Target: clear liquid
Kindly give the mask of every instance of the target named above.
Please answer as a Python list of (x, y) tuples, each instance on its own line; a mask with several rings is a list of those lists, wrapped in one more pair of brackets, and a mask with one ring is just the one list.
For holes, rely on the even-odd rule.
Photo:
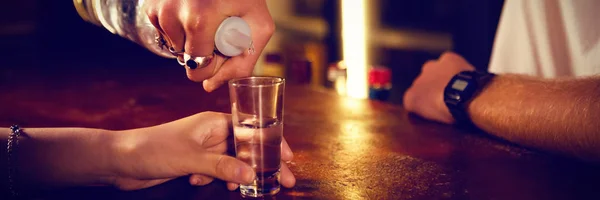
[(280, 189), (279, 178), (281, 154), (281, 147), (283, 124), (275, 120), (266, 120), (248, 119), (235, 124), (234, 129), (235, 141), (237, 158), (247, 163), (254, 168), (257, 176), (253, 183), (248, 185), (240, 185), (240, 191), (243, 197), (261, 197), (267, 195), (274, 195), (278, 193)]

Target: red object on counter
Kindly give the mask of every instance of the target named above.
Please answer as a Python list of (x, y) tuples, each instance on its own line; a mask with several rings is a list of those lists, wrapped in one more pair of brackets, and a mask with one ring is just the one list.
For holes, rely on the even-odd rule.
[(373, 67), (368, 70), (368, 85), (371, 87), (382, 88), (386, 87), (391, 87), (391, 72), (389, 68), (385, 67)]
[(377, 100), (386, 101), (388, 100), (391, 94), (391, 86), (392, 88), (391, 79), (391, 72), (389, 68), (376, 66), (369, 69), (368, 72), (369, 97), (369, 99)]

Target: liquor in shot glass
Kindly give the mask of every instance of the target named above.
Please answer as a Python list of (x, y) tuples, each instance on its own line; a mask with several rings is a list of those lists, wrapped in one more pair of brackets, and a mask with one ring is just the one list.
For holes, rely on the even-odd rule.
[(248, 119), (241, 119), (234, 124), (234, 128), (235, 142), (237, 158), (249, 164), (256, 172), (256, 178), (252, 184), (246, 185), (240, 185), (240, 191), (242, 196), (253, 197), (261, 197), (264, 195), (273, 195), (279, 192), (280, 188), (279, 178), (280, 172), (281, 148), (283, 124), (275, 119), (263, 119), (252, 118)]
[(285, 79), (278, 77), (247, 77), (229, 80), (230, 97), (232, 109), (232, 120), (234, 128), (234, 132), (237, 158), (253, 167), (256, 173), (256, 179), (250, 184), (244, 185), (240, 185), (240, 193), (242, 197), (260, 197), (276, 195), (280, 190), (280, 181), (281, 145), (283, 134), (283, 114)]

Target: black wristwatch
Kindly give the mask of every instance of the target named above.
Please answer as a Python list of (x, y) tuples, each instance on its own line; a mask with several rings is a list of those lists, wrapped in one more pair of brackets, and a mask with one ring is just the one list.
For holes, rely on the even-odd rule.
[(445, 88), (444, 93), (444, 101), (450, 112), (454, 118), (457, 124), (471, 124), (470, 118), (467, 112), (467, 106), (470, 102), (486, 85), (495, 75), (491, 73), (478, 71), (464, 71), (455, 75), (450, 81)]

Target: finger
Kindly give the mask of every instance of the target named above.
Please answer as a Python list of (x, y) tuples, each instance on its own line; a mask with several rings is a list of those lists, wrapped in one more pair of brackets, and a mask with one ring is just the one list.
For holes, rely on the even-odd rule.
[(237, 183), (242, 183), (247, 184), (252, 182), (256, 176), (254, 170), (247, 164), (241, 161), (230, 156), (223, 155), (219, 154), (208, 153), (204, 153), (200, 158), (193, 159), (194, 162), (189, 162), (188, 165), (183, 167), (191, 174), (201, 174), (217, 178), (226, 181)]
[(225, 141), (210, 147), (206, 149), (209, 152), (219, 154), (223, 154), (227, 151), (228, 147), (228, 143)]
[(436, 66), (438, 62), (437, 60), (428, 60), (428, 61), (424, 63), (422, 67), (421, 72), (424, 72), (429, 71), (435, 68), (435, 64)]
[[(216, 31), (221, 22), (226, 18), (226, 16), (217, 12), (214, 12), (209, 9), (202, 7), (208, 5), (190, 4), (189, 7), (189, 11), (182, 15), (181, 20), (185, 33), (185, 52), (192, 57), (199, 57), (212, 56), (214, 51), (214, 39)], [(189, 79), (198, 82), (207, 79), (212, 75), (216, 65), (215, 58), (205, 67), (193, 69), (185, 68)], [(203, 13), (195, 12), (199, 10), (203, 11)]]
[(158, 31), (162, 33), (162, 29), (160, 26), (158, 18), (158, 11), (160, 6), (159, 6), (155, 4), (145, 4), (143, 9), (145, 9), (145, 12), (148, 18), (151, 23)]
[[(226, 141), (231, 134), (230, 130), (231, 124), (231, 119), (230, 115), (224, 113), (212, 112), (204, 112), (200, 114), (199, 113), (198, 118), (191, 119), (191, 123), (203, 122), (203, 127), (211, 127), (204, 129), (209, 132), (204, 132), (200, 135), (201, 137), (197, 138), (197, 142), (205, 147), (209, 147), (218, 146)], [(222, 146), (217, 148), (223, 148)]]
[[(280, 176), (280, 184), (287, 188), (293, 188), (296, 182), (296, 178), (295, 177), (285, 162), (281, 161)], [(239, 186), (239, 184), (233, 183), (227, 183), (227, 188), (231, 191), (236, 190)]]
[[(210, 55), (214, 50), (214, 39), (216, 31), (221, 22), (227, 17), (217, 12), (214, 12), (209, 9), (201, 8), (204, 5), (190, 4), (188, 12), (184, 12), (180, 17), (180, 19), (186, 34), (185, 52), (193, 56), (203, 56)], [(197, 10), (202, 10), (204, 13), (198, 13)]]
[(211, 92), (217, 89), (227, 81), (237, 77), (246, 77), (252, 75), (252, 72), (257, 61), (259, 52), (258, 53), (258, 49), (254, 54), (250, 55), (242, 55), (231, 58), (226, 61), (218, 68), (212, 68), (212, 70), (216, 72), (214, 74), (203, 81), (203, 87), (207, 92)]
[[(196, 82), (200, 82), (210, 78), (211, 77), (215, 75), (219, 68), (226, 61), (225, 57), (221, 56), (217, 54), (212, 55), (214, 56), (212, 60), (204, 67), (192, 69), (188, 67), (186, 67), (186, 74), (188, 78), (189, 79)], [(212, 91), (207, 91), (210, 92)]]
[(194, 174), (189, 177), (189, 181), (191, 185), (200, 186), (206, 185), (210, 183), (214, 180), (214, 178), (207, 176), (198, 174)]
[(179, 10), (180, 4), (176, 3), (166, 2), (162, 4), (162, 9), (159, 10), (157, 14), (159, 24), (161, 29), (164, 34), (165, 39), (168, 43), (171, 48), (177, 52), (183, 51), (185, 38), (185, 33), (182, 25), (181, 24), (178, 16), (173, 14), (175, 11)]
[(231, 58), (226, 61), (211, 78), (208, 79), (203, 82), (204, 89), (209, 92), (214, 90), (219, 87), (227, 81), (233, 78), (250, 76), (259, 57), (272, 35), (275, 29), (274, 23), (270, 15), (268, 15), (268, 11), (263, 11), (259, 10), (241, 17), (251, 26), (253, 45), (255, 51), (252, 53), (247, 53), (237, 56)]
[(281, 185), (287, 188), (290, 188), (294, 186), (296, 182), (296, 178), (295, 177), (285, 162), (282, 161), (281, 164), (281, 169), (280, 181)]
[(293, 158), (293, 153), (285, 139), (284, 137), (281, 144), (281, 159), (284, 161), (291, 161)]
[(459, 59), (462, 60), (462, 57), (450, 51), (446, 51), (448, 52), (444, 52), (440, 57), (439, 60), (442, 61), (455, 60)]
[(232, 191), (236, 190), (239, 186), (239, 184), (233, 183), (227, 183), (227, 188), (231, 191)]

